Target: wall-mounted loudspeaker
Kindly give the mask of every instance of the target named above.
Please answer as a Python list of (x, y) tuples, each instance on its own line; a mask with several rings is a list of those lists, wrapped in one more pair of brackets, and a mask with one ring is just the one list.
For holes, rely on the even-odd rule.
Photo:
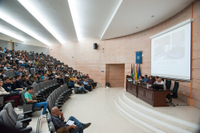
[(94, 49), (97, 49), (98, 47), (97, 43), (94, 43), (93, 46)]

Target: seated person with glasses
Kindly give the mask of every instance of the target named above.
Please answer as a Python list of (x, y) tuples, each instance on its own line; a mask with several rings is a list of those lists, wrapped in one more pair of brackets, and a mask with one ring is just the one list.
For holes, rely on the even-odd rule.
[(60, 111), (57, 107), (53, 107), (51, 110), (52, 121), (54, 125), (56, 130), (57, 130), (58, 133), (60, 131), (58, 130), (63, 130), (63, 128), (69, 133), (83, 133), (83, 130), (90, 126), (92, 124), (90, 123), (84, 124), (77, 120), (75, 117), (72, 116), (67, 120), (70, 121), (74, 124), (70, 125), (68, 125), (67, 122), (64, 121), (65, 117), (64, 119), (63, 112)]

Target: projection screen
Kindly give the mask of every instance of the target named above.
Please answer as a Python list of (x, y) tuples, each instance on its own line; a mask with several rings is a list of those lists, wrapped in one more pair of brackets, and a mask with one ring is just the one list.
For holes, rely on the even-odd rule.
[(170, 29), (166, 30), (161, 33), (151, 37), (151, 75), (155, 76), (159, 76), (165, 78), (177, 79), (182, 80), (190, 80), (190, 75), (191, 68), (190, 70), (191, 64), (191, 21), (190, 21), (185, 24), (182, 21), (182, 23), (172, 27)]

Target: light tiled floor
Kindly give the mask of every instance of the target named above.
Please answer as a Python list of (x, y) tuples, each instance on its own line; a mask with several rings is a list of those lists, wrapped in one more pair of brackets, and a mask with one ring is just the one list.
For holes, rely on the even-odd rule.
[[(90, 127), (85, 130), (84, 129), (84, 133), (152, 133), (152, 131), (137, 123), (133, 121), (122, 113), (119, 110), (114, 103), (114, 101), (118, 95), (121, 95), (122, 93), (126, 93), (123, 89), (122, 87), (108, 88), (109, 89), (101, 87), (95, 89), (87, 94), (75, 94), (71, 95), (71, 98), (67, 101), (65, 103), (62, 108), (62, 109), (64, 113), (65, 120), (67, 120), (70, 116), (74, 116), (75, 117), (79, 120), (84, 123), (90, 122), (92, 123)], [(163, 113), (175, 115), (179, 118), (190, 121), (195, 123), (200, 119), (198, 119), (200, 112), (200, 110), (197, 109), (192, 107), (187, 106), (177, 107), (154, 108), (150, 106), (147, 103), (147, 105), (140, 100), (140, 101), (137, 102), (140, 103), (150, 108), (152, 108)], [(33, 127), (33, 132), (37, 131), (36, 130), (37, 121), (41, 113), (42, 112), (38, 111), (33, 114), (31, 125), (29, 125)], [(42, 119), (41, 128), (42, 133), (47, 133), (48, 131), (48, 127), (46, 122), (45, 119)], [(136, 101), (132, 95), (126, 94), (129, 98), (131, 98)], [(186, 115), (187, 113), (188, 111), (188, 116)]]
[(151, 133), (151, 131), (132, 121), (128, 119), (121, 114), (116, 107), (114, 103), (114, 99), (117, 95), (119, 92), (123, 90), (123, 88), (119, 88), (115, 87), (117, 88), (98, 88), (87, 94), (78, 94), (71, 96), (71, 99), (66, 102), (62, 109), (63, 109), (64, 115), (66, 120), (71, 116), (75, 117), (79, 120), (84, 123), (90, 122), (93, 124), (83, 132), (87, 133), (141, 133), (146, 132)]

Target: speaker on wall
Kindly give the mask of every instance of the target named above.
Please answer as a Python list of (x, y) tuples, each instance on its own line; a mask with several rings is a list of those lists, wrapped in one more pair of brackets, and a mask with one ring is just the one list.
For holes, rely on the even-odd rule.
[(93, 46), (94, 49), (97, 49), (98, 47), (97, 43), (94, 43)]

